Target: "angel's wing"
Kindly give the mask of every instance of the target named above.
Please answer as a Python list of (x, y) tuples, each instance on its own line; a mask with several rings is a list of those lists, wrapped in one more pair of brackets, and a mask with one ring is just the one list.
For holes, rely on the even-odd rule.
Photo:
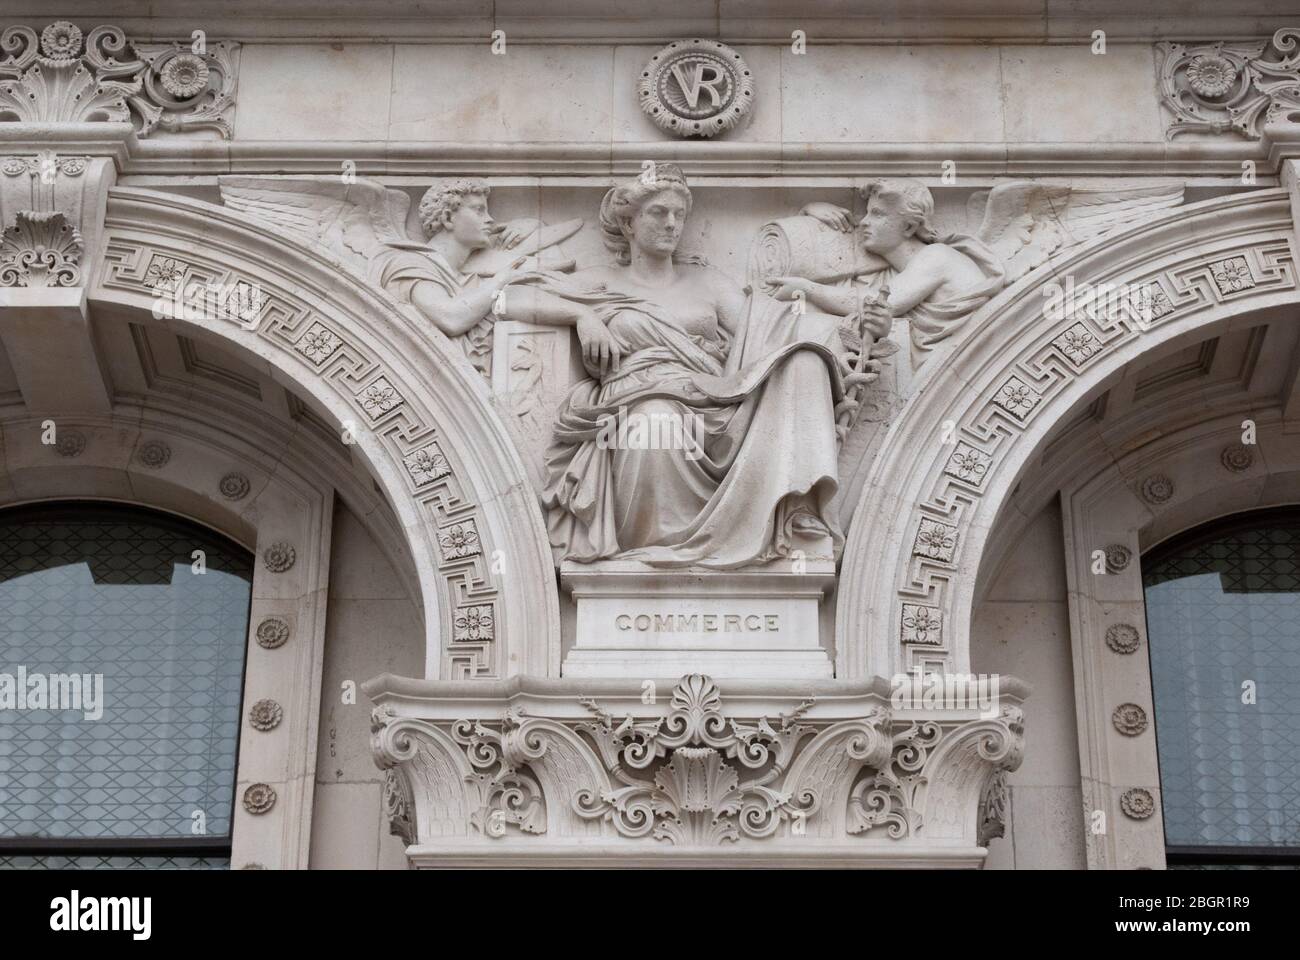
[(982, 210), (983, 218), (978, 237), (998, 255), (1006, 270), (1006, 282), (1010, 284), (1047, 260), (1056, 250), (1087, 241), (1180, 204), (1183, 198), (1183, 185), (1179, 183), (1160, 183), (1118, 188), (1092, 189), (1018, 181), (999, 185), (991, 190), (977, 193), (970, 198), (968, 211), (974, 220)]
[(384, 243), (396, 241), (410, 242), (405, 226), (410, 197), (402, 191), (390, 189), (368, 179), (345, 184), (337, 177), (285, 178), (224, 176), (217, 179), (225, 206), (291, 233), (311, 245), (322, 245), (361, 276), (366, 276), (367, 264)]

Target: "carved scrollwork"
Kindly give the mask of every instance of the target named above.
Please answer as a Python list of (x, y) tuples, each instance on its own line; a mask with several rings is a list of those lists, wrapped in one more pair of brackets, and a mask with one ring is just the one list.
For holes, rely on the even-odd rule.
[[(813, 704), (809, 699), (774, 723), (765, 717), (751, 724), (722, 716), (720, 691), (711, 677), (695, 674), (684, 677), (674, 689), (668, 717), (643, 723), (627, 717), (618, 722), (591, 700), (582, 701), (597, 719), (579, 727), (596, 742), (609, 775), (625, 786), (599, 793), (584, 789), (574, 799), (574, 809), (583, 817), (604, 819), (626, 837), (652, 836), (679, 845), (709, 845), (773, 835), (784, 820), (806, 815), (816, 807), (816, 796), (806, 789), (795, 796), (769, 786), (787, 771), (798, 744), (812, 729), (796, 721)], [(635, 776), (630, 772), (647, 770), (657, 761), (662, 761), (650, 780)]]
[(159, 128), (173, 132), (211, 128), (229, 140), (237, 79), (236, 60), (238, 45), (226, 41), (183, 50), (179, 44), (141, 44), (128, 40), (119, 27), (98, 26), (84, 37), (80, 29), (68, 21), (55, 21), (39, 33), (27, 26), (11, 26), (0, 35), (0, 53), (9, 55), (0, 62), (0, 121), (41, 122), (133, 121), (138, 137), (146, 137)]
[[(777, 716), (753, 719), (727, 712), (719, 686), (708, 676), (690, 674), (675, 686), (670, 703), (637, 715), (616, 715), (591, 698), (561, 695), (555, 717), (532, 716), (505, 698), (493, 719), (427, 720), (400, 714), (383, 699), (372, 715), (376, 763), (395, 774), (385, 788), (385, 802), (395, 832), (428, 853), (443, 843), (506, 843), (523, 856), (580, 838), (670, 848), (722, 850), (759, 843), (789, 854), (807, 847), (807, 837), (839, 846), (849, 856), (875, 856), (881, 848), (854, 837), (901, 841), (920, 839), (964, 840), (971, 849), (995, 835), (1006, 808), (1006, 783), (994, 781), (999, 771), (1015, 769), (1024, 750), (1020, 709), (1005, 704), (995, 716), (974, 718), (969, 709), (897, 720), (883, 701), (846, 706), (805, 699)], [(426, 701), (406, 701), (401, 713), (422, 712)], [(574, 708), (585, 709), (590, 719), (575, 716)]]
[(503, 837), (509, 824), (526, 833), (540, 834), (546, 831), (546, 814), (541, 788), (526, 766), (526, 761), (539, 759), (546, 748), (545, 741), (527, 733), (522, 712), (508, 711), (498, 731), (477, 722), (460, 721), (452, 725), (451, 732), (454, 739), (465, 748), (465, 755), (474, 772), (466, 780), (478, 800), (470, 814), (470, 821), (485, 837)]
[(80, 233), (61, 212), (20, 211), (16, 214), (14, 224), (5, 229), (0, 239), (0, 287), (44, 287), (77, 286), (81, 280), (80, 263), (84, 248)]
[(922, 805), (918, 800), (918, 794), (925, 785), (924, 769), (930, 751), (942, 737), (944, 729), (936, 722), (914, 722), (893, 737), (892, 753), (889, 764), (872, 776), (867, 776), (855, 786), (850, 798), (848, 833), (862, 833), (882, 826), (889, 836), (896, 839), (912, 835), (919, 829), (923, 820)]
[(1277, 30), (1271, 39), (1245, 43), (1218, 43), (1191, 45), (1164, 42), (1157, 45), (1164, 57), (1160, 72), (1160, 86), (1164, 104), (1177, 118), (1167, 129), (1169, 139), (1186, 132), (1234, 133), (1252, 139), (1258, 139), (1266, 122), (1300, 119), (1300, 52), (1296, 52), (1300, 29), (1285, 28)]

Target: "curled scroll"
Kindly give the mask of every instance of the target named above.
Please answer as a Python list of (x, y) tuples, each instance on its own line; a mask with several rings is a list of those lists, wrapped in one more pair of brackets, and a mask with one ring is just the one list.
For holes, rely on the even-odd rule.
[(748, 279), (754, 283), (773, 276), (797, 276), (823, 283), (831, 283), (883, 269), (885, 262), (863, 250), (856, 232), (846, 233), (836, 230), (809, 216), (795, 216), (772, 221), (762, 227), (751, 248)]

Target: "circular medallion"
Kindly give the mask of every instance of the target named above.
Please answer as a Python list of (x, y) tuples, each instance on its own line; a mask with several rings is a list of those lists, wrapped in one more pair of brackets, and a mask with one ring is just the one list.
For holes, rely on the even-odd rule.
[(1120, 704), (1113, 712), (1112, 717), (1113, 725), (1117, 731), (1126, 736), (1137, 736), (1146, 729), (1148, 722), (1146, 713), (1139, 705), (1131, 703)]
[(1113, 651), (1120, 654), (1132, 654), (1138, 649), (1140, 642), (1140, 634), (1134, 626), (1124, 623), (1111, 625), (1107, 630), (1105, 636), (1105, 641), (1108, 647)]
[(1249, 469), (1253, 463), (1254, 457), (1252, 451), (1245, 444), (1237, 443), (1225, 447), (1221, 453), (1221, 461), (1224, 467), (1232, 472), (1243, 472)]
[(277, 799), (276, 791), (269, 785), (264, 783), (256, 783), (249, 786), (245, 791), (243, 797), (243, 806), (250, 814), (261, 815), (271, 810)]
[(293, 567), (296, 561), (296, 550), (290, 545), (283, 542), (276, 542), (266, 549), (263, 556), (264, 562), (269, 572), (282, 573), (287, 571)]
[(1111, 544), (1105, 548), (1105, 565), (1110, 573), (1119, 573), (1128, 567), (1132, 557), (1132, 550), (1121, 544)]
[(289, 625), (282, 619), (271, 617), (263, 620), (256, 629), (257, 642), (265, 649), (275, 649), (281, 646), (287, 641), (290, 632)]
[(280, 705), (273, 700), (263, 699), (255, 703), (250, 710), (249, 715), (250, 724), (257, 730), (265, 732), (272, 730), (279, 725), (283, 716), (283, 711)]
[(1154, 812), (1155, 808), (1154, 797), (1148, 790), (1141, 788), (1132, 788), (1124, 793), (1121, 797), (1121, 807), (1125, 815), (1133, 819), (1140, 820), (1149, 818)]
[(641, 108), (661, 129), (681, 137), (709, 137), (734, 128), (749, 111), (755, 98), (752, 73), (740, 54), (726, 45), (712, 40), (695, 39), (672, 42), (657, 52), (643, 68), (638, 87)]
[(219, 482), (219, 490), (223, 497), (229, 500), (240, 500), (248, 494), (250, 487), (250, 483), (247, 477), (237, 472), (232, 472), (223, 476)]
[(142, 464), (152, 469), (159, 469), (167, 464), (171, 455), (170, 447), (163, 441), (152, 440), (143, 444), (139, 453), (139, 459)]
[(58, 435), (55, 446), (59, 455), (66, 457), (76, 457), (82, 453), (86, 445), (86, 437), (78, 431), (66, 431)]
[(1155, 505), (1163, 504), (1172, 498), (1174, 491), (1173, 481), (1165, 474), (1155, 474), (1145, 479), (1140, 486), (1140, 492), (1143, 499), (1150, 504)]

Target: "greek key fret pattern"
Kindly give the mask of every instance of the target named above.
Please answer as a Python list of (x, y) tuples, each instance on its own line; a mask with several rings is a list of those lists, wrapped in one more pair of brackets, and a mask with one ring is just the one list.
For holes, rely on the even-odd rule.
[(929, 628), (947, 616), (948, 586), (959, 570), (965, 525), (1011, 446), (1073, 381), (1096, 363), (1098, 358), (1155, 328), (1180, 319), (1197, 310), (1270, 291), (1295, 289), (1295, 267), (1287, 242), (1276, 240), (1245, 247), (1229, 248), (1124, 284), (1114, 283), (1097, 302), (1106, 308), (1068, 312), (1054, 323), (1042, 320), (1042, 333), (1001, 378), (988, 387), (982, 401), (957, 424), (949, 454), (932, 479), (911, 520), (914, 539), (909, 564), (897, 594), (899, 639), (912, 650), (913, 665), (921, 654), (916, 646), (924, 644), (924, 656), (931, 658), (949, 653), (941, 631)]
[(404, 389), (396, 372), (387, 368), (366, 345), (349, 338), (309, 303), (294, 294), (289, 281), (279, 286), (243, 275), (184, 250), (139, 241), (116, 232), (109, 237), (101, 286), (156, 298), (177, 291), (252, 289), (260, 291), (259, 312), (254, 318), (216, 316), (209, 318), (255, 335), (260, 342), (311, 368), (355, 413), (354, 424), (370, 429), (408, 483), (408, 495), (417, 503), (439, 547), (438, 566), (443, 582), (442, 599), (443, 675), (453, 678), (493, 678), (501, 675), (500, 646), (495, 642), (501, 631), (499, 591), (490, 569), (491, 549), (483, 539), (486, 528), (474, 495), (461, 480), (453, 450), (449, 451), (435, 424), (407, 398), (414, 392)]

